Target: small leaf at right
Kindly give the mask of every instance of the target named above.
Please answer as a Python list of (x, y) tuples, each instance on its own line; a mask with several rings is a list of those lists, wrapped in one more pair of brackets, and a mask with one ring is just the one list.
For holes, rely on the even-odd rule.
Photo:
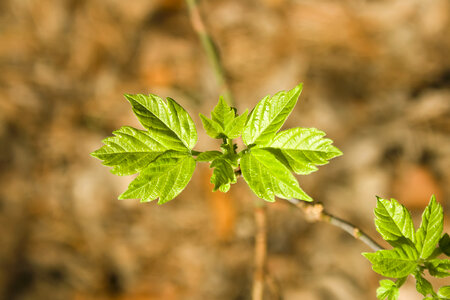
[(378, 299), (383, 300), (398, 300), (399, 294), (399, 290), (395, 282), (394, 282), (390, 280), (382, 280), (379, 282), (380, 286), (376, 291), (376, 295)]
[(376, 207), (374, 211), (376, 217), (375, 222), (377, 231), (382, 235), (383, 239), (395, 246), (396, 242), (404, 238), (408, 239), (410, 242), (414, 243), (416, 239), (414, 225), (412, 221), (411, 216), (408, 210), (394, 199), (389, 200), (380, 198), (378, 198)]
[(363, 253), (363, 257), (364, 256), (372, 263), (372, 267), (374, 271), (384, 276), (394, 278), (400, 278), (405, 277), (414, 272), (418, 264), (417, 260), (418, 256), (416, 249), (406, 244), (401, 247), (390, 250), (380, 250), (374, 253)]

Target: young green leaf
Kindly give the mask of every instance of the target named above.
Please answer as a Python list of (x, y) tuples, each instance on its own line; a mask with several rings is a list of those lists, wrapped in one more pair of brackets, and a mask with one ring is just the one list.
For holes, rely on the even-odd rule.
[(149, 132), (152, 137), (161, 142), (169, 149), (178, 150), (182, 151), (181, 147), (191, 150), (195, 145), (197, 141), (197, 134), (195, 126), (191, 118), (184, 108), (183, 108), (173, 99), (167, 97), (167, 103), (158, 96), (151, 94), (147, 96), (141, 94), (131, 95), (126, 93), (125, 98), (131, 103), (133, 110), (140, 122)]
[(389, 250), (380, 250), (374, 253), (363, 253), (364, 256), (372, 263), (372, 267), (374, 271), (384, 276), (394, 278), (399, 278), (407, 276), (415, 270), (418, 264), (417, 260), (418, 258), (418, 254), (416, 249), (408, 245), (405, 244), (400, 247)]
[(436, 202), (434, 195), (433, 195), (428, 205), (424, 211), (422, 215), (422, 222), (418, 230), (416, 235), (417, 239), (416, 246), (420, 254), (420, 258), (426, 259), (432, 254), (438, 243), (440, 239), (442, 233), (443, 227), (443, 212), (442, 208), (440, 204)]
[(276, 94), (272, 97), (269, 95), (262, 99), (255, 107), (251, 113), (242, 133), (243, 142), (248, 146), (254, 144), (259, 144), (263, 146), (272, 140), (276, 133), (281, 127), (293, 109), (302, 90), (302, 84), (300, 84), (290, 91), (282, 91)]
[(213, 183), (214, 187), (213, 191), (217, 191), (218, 189), (222, 192), (226, 193), (229, 190), (232, 183), (236, 183), (237, 179), (233, 168), (231, 164), (223, 157), (219, 157), (214, 160), (209, 167), (214, 168), (213, 174), (211, 178), (211, 183)]
[[(397, 288), (399, 288), (409, 274), (413, 274), (416, 279), (416, 289), (427, 299), (446, 299), (434, 292), (431, 283), (421, 276), (424, 270), (428, 270), (429, 274), (435, 277), (442, 278), (450, 275), (450, 260), (440, 259), (431, 259), (442, 253), (442, 247), (436, 248), (436, 243), (445, 244), (445, 235), (439, 239), (443, 229), (443, 215), (441, 206), (437, 203), (435, 197), (432, 196), (429, 203), (422, 216), (422, 222), (416, 234), (414, 234), (414, 227), (409, 213), (404, 206), (400, 204), (394, 199), (390, 201), (385, 199), (378, 198), (377, 205), (375, 211), (376, 219), (375, 221), (377, 229), (386, 241), (395, 247), (391, 250), (381, 250), (374, 253), (363, 253), (363, 255), (371, 261), (373, 270), (378, 273), (387, 277), (402, 278), (397, 281)], [(393, 284), (387, 284), (388, 287)]]
[(317, 165), (322, 165), (327, 164), (329, 159), (342, 155), (341, 151), (332, 145), (332, 140), (323, 137), (325, 133), (314, 128), (293, 128), (278, 133), (270, 143), (263, 147), (271, 152), (292, 171), (298, 174), (306, 175), (317, 170)]
[(262, 149), (252, 149), (242, 155), (240, 162), (242, 174), (245, 180), (249, 186), (257, 196), (267, 201), (271, 202), (275, 201), (275, 196), (285, 199), (299, 199), (307, 201), (313, 201), (299, 186), (297, 181), (286, 166), (279, 162), (273, 154), (266, 150)]
[(450, 276), (450, 260), (448, 259), (434, 259), (426, 262), (425, 261), (425, 266), (426, 266), (430, 274), (431, 275), (438, 278), (444, 278)]
[(236, 138), (240, 136), (245, 125), (248, 117), (248, 110), (245, 110), (242, 114), (234, 118), (233, 121), (226, 126), (224, 131), (226, 136), (231, 139), (232, 139)]
[(441, 287), (438, 291), (438, 295), (443, 298), (446, 299), (450, 299), (450, 286), (445, 286)]
[(163, 141), (158, 141), (146, 131), (136, 129), (131, 127), (125, 126), (113, 132), (114, 136), (106, 138), (102, 142), (106, 145), (90, 154), (93, 156), (101, 160), (104, 165), (114, 167), (111, 171), (114, 174), (122, 176), (135, 174), (143, 169), (157, 157), (167, 150), (168, 150)]
[(223, 130), (219, 124), (213, 120), (212, 120), (201, 114), (199, 114), (201, 120), (203, 125), (203, 127), (208, 135), (213, 138), (218, 139), (223, 138), (225, 137), (222, 132)]
[(211, 113), (212, 118), (210, 119), (202, 114), (199, 114), (206, 132), (210, 136), (215, 139), (225, 138), (233, 139), (239, 137), (247, 120), (248, 111), (246, 110), (241, 116), (237, 116), (234, 109), (229, 106), (221, 96), (218, 103)]
[(206, 151), (199, 154), (196, 159), (197, 162), (210, 162), (219, 157), (223, 155), (220, 151)]
[(396, 283), (390, 280), (382, 280), (379, 282), (380, 286), (376, 291), (376, 295), (378, 299), (383, 300), (398, 300), (399, 294), (399, 290)]
[(226, 128), (233, 120), (235, 117), (235, 112), (226, 102), (222, 96), (219, 99), (218, 103), (215, 107), (211, 113), (212, 119), (214, 121), (218, 123), (222, 128)]
[(424, 278), (422, 276), (419, 272), (415, 272), (414, 276), (416, 279), (416, 290), (424, 296), (431, 295), (433, 296), (436, 295), (430, 282), (428, 281)]
[(138, 177), (131, 182), (127, 190), (119, 196), (119, 199), (136, 199), (140, 198), (142, 202), (147, 202), (159, 198), (158, 204), (162, 204), (173, 199), (186, 187), (191, 178), (195, 168), (195, 161), (189, 152), (185, 152), (167, 151), (150, 164), (140, 173)]
[(400, 204), (394, 199), (390, 200), (379, 198), (377, 200), (377, 205), (374, 211), (376, 216), (375, 223), (377, 231), (381, 234), (384, 239), (395, 246), (396, 242), (402, 238), (406, 238), (414, 244), (416, 239), (414, 226), (409, 211), (404, 206)]

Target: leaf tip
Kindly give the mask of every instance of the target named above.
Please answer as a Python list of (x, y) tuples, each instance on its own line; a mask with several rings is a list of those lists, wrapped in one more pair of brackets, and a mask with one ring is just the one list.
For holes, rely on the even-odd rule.
[(126, 93), (122, 95), (124, 96), (126, 100), (130, 102), (134, 100), (134, 98), (133, 100), (134, 96), (135, 95)]
[(334, 152), (334, 157), (338, 157), (343, 155), (344, 154), (341, 150), (336, 147), (333, 148), (336, 148), (332, 150), (334, 150), (333, 154)]
[(91, 156), (98, 159), (98, 156), (97, 151), (99, 150), (96, 150), (88, 154)]
[(374, 197), (376, 197), (377, 203), (378, 204), (382, 202), (384, 199), (385, 201), (385, 199), (377, 195)]
[(436, 198), (434, 194), (433, 193), (430, 199), (430, 204), (434, 204), (436, 202)]
[(308, 202), (313, 202), (313, 197), (312, 199), (309, 195), (305, 195), (308, 197), (305, 199), (301, 199)]

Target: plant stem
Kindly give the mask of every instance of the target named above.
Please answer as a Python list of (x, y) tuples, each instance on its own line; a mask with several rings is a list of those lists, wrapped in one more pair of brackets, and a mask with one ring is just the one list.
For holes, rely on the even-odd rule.
[(207, 55), (209, 61), (213, 68), (216, 80), (220, 88), (221, 93), (231, 106), (235, 104), (230, 90), (226, 80), (225, 72), (220, 60), (218, 50), (215, 45), (213, 40), (206, 29), (202, 18), (200, 12), (198, 5), (197, 0), (186, 0), (188, 6), (190, 19), (192, 24), (193, 28), (197, 34)]
[(325, 211), (322, 204), (318, 203), (311, 203), (303, 201), (296, 199), (287, 200), (302, 210), (305, 214), (308, 221), (313, 222), (322, 221), (333, 225), (338, 227), (342, 229), (351, 235), (356, 239), (359, 239), (375, 251), (381, 250), (385, 249), (382, 247), (366, 234), (356, 226), (329, 213)]
[[(234, 100), (230, 89), (227, 83), (224, 69), (220, 60), (218, 50), (207, 31), (201, 16), (198, 5), (197, 0), (186, 0), (188, 6), (190, 19), (193, 27), (200, 39), (209, 61), (213, 68), (216, 80), (226, 101), (227, 101), (230, 106), (234, 106)], [(255, 270), (253, 279), (252, 300), (262, 300), (264, 293), (264, 280), (267, 251), (267, 245), (266, 213), (265, 202), (261, 204), (255, 204), (254, 211), (256, 227), (255, 248)], [(236, 151), (233, 147), (232, 141), (226, 141), (230, 143), (231, 150)]]
[(263, 202), (263, 205), (255, 204), (254, 213), (256, 229), (255, 242), (255, 249), (253, 281), (252, 294), (252, 300), (262, 300), (264, 293), (265, 271), (266, 266), (267, 246), (267, 237), (266, 214), (266, 207)]

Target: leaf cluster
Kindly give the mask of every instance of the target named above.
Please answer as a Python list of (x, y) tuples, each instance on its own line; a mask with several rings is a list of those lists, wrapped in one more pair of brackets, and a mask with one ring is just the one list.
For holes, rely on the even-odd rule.
[(432, 284), (423, 277), (426, 270), (432, 277), (443, 278), (450, 276), (450, 260), (438, 258), (439, 255), (450, 256), (450, 238), (447, 233), (443, 234), (443, 209), (433, 195), (422, 215), (422, 221), (419, 228), (415, 230), (410, 213), (404, 206), (394, 199), (389, 200), (380, 198), (377, 199), (377, 205), (374, 211), (376, 216), (375, 221), (376, 228), (380, 235), (394, 248), (389, 250), (380, 250), (375, 253), (362, 253), (371, 263), (374, 271), (386, 277), (397, 278), (396, 282), (389, 280), (381, 280), (377, 293), (378, 299), (397, 300), (399, 295), (399, 289), (409, 275), (415, 276), (416, 288), (426, 299), (450, 299), (450, 286), (441, 287), (437, 293), (433, 290)]
[[(255, 194), (266, 201), (275, 202), (275, 196), (284, 199), (299, 199), (312, 202), (312, 198), (302, 190), (294, 174), (306, 175), (317, 170), (317, 166), (326, 164), (330, 159), (342, 154), (340, 150), (333, 146), (330, 139), (324, 138), (325, 133), (314, 128), (295, 128), (279, 131), (292, 111), (302, 91), (302, 83), (292, 89), (264, 97), (249, 114), (247, 109), (241, 115), (221, 97), (211, 113), (210, 119), (200, 113), (200, 118), (207, 134), (211, 137), (222, 141), (220, 149), (202, 152), (193, 149), (197, 141), (197, 132), (193, 121), (185, 109), (169, 97), (166, 101), (155, 95), (125, 95), (144, 130), (126, 126), (114, 131), (114, 135), (103, 140), (104, 146), (90, 154), (101, 160), (104, 165), (112, 167), (111, 172), (121, 176), (126, 175), (139, 174), (130, 184), (127, 190), (118, 199), (139, 198), (142, 203), (158, 199), (158, 205), (174, 199), (186, 186), (194, 173), (196, 163), (207, 162), (213, 170), (211, 181), (214, 185), (213, 191), (227, 192), (241, 175)], [(241, 137), (246, 147), (239, 152), (233, 140), (240, 137)]]

